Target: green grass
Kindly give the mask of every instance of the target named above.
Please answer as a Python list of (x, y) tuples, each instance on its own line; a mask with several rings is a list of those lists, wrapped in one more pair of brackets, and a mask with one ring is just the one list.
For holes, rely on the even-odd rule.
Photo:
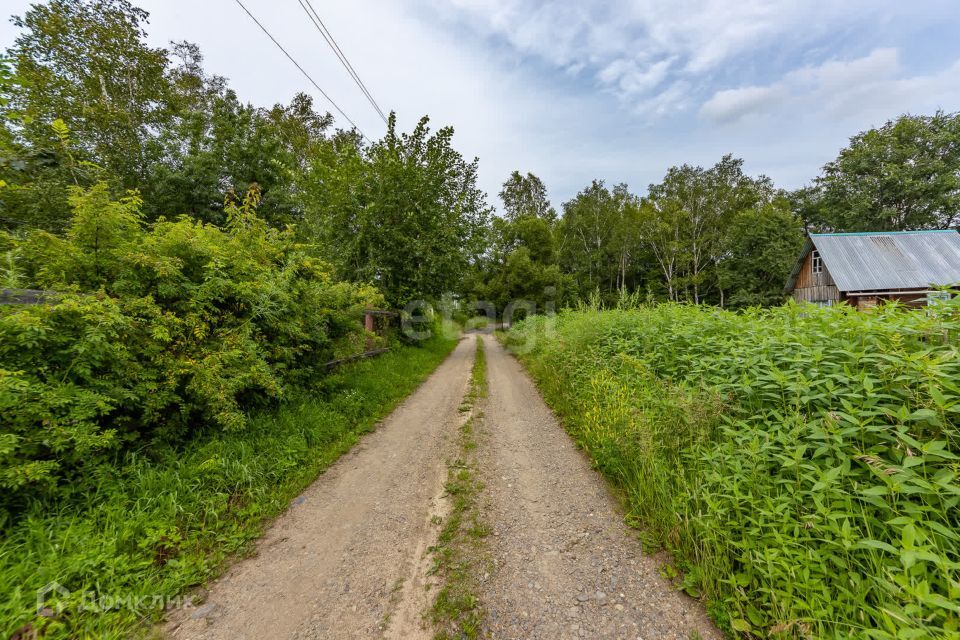
[(886, 307), (862, 314), (848, 308), (786, 307), (735, 313), (708, 307), (662, 305), (617, 311), (585, 310), (561, 314), (553, 327), (540, 317), (519, 324), (507, 336), (570, 433), (625, 496), (629, 523), (637, 527), (645, 546), (672, 551), (675, 569), (670, 576), (688, 593), (702, 598), (717, 624), (738, 636), (785, 638), (960, 639), (960, 391), (960, 307), (950, 306), (927, 312)]
[[(181, 449), (155, 450), (125, 457), (117, 466), (96, 468), (89, 476), (89, 488), (60, 503), (37, 502), (0, 536), (0, 636), (5, 638), (26, 626), (47, 638), (124, 638), (145, 633), (163, 613), (154, 603), (102, 612), (84, 606), (83, 591), (97, 592), (100, 603), (123, 596), (174, 597), (220, 573), (231, 558), (249, 551), (266, 524), (286, 508), (291, 500), (413, 390), (450, 352), (457, 341), (434, 338), (419, 346), (403, 346), (377, 358), (342, 366), (312, 389), (275, 410), (254, 415), (248, 428), (186, 443)], [(54, 580), (72, 592), (56, 603), (65, 607), (51, 618), (36, 615), (36, 590)]]
[(435, 559), (432, 573), (440, 576), (442, 582), (429, 613), (438, 640), (461, 638), (479, 638), (483, 617), (483, 610), (476, 595), (478, 575), (483, 564), (482, 542), (492, 532), (484, 520), (479, 500), (483, 488), (477, 476), (476, 462), (470, 454), (477, 448), (476, 430), (483, 420), (483, 412), (477, 408), (478, 401), (487, 395), (486, 363), (483, 339), (477, 336), (477, 349), (468, 391), (460, 408), (461, 412), (472, 412), (461, 427), (460, 449), (457, 458), (448, 464), (448, 478), (445, 488), (452, 509), (441, 525), (436, 545), (430, 549)]

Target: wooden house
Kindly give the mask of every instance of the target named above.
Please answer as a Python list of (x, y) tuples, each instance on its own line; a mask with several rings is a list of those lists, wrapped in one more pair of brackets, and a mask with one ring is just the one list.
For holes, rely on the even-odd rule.
[(952, 230), (931, 231), (810, 234), (786, 283), (785, 292), (797, 300), (821, 305), (850, 304), (862, 309), (876, 305), (880, 300), (897, 300), (909, 305), (922, 306), (945, 295), (935, 287), (960, 285), (960, 233)]

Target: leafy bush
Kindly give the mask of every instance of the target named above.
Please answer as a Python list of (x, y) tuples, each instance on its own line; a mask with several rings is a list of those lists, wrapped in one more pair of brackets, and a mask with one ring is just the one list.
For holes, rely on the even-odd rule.
[[(458, 343), (438, 336), (414, 346), (399, 346), (376, 360), (363, 360), (337, 368), (305, 392), (293, 392), (279, 408), (253, 412), (246, 429), (200, 435), (176, 447), (155, 447), (149, 456), (133, 451), (117, 457), (114, 464), (88, 467), (88, 490), (64, 498), (32, 502), (14, 527), (5, 527), (0, 538), (0, 638), (9, 638), (19, 630), (23, 637), (41, 637), (47, 640), (86, 638), (113, 639), (140, 637), (143, 626), (156, 621), (165, 613), (153, 598), (176, 603), (175, 596), (221, 572), (231, 555), (243, 553), (262, 532), (264, 524), (290, 506), (290, 501), (416, 387)], [(47, 602), (57, 615), (37, 616), (36, 591), (52, 581), (70, 590), (70, 596)], [(120, 606), (99, 610), (89, 605), (126, 597), (144, 598), (137, 606)]]
[(956, 424), (960, 405), (960, 363), (956, 345), (960, 308), (951, 306), (925, 312), (886, 307), (870, 313), (796, 306), (733, 313), (707, 307), (666, 305), (622, 311), (566, 313), (554, 321), (536, 317), (519, 325), (508, 335), (573, 435), (626, 494), (630, 520), (642, 528), (645, 541), (670, 548), (685, 574), (681, 587), (704, 598), (720, 625), (745, 636), (815, 638), (959, 638), (960, 634), (960, 441)]
[(332, 281), (328, 267), (295, 241), (292, 230), (270, 229), (255, 213), (258, 194), (251, 191), (243, 203), (227, 204), (227, 226), (221, 228), (184, 218), (142, 224), (139, 201), (135, 194), (115, 202), (103, 184), (72, 193), (73, 221), (63, 238), (39, 230), (6, 240), (8, 258), (25, 285), (55, 291), (51, 304), (0, 306), (0, 511), (20, 508), (29, 496), (54, 490), (88, 463), (158, 437), (180, 438), (209, 426), (230, 431), (245, 426), (245, 412), (315, 378), (334, 354), (336, 344), (362, 332), (357, 317), (363, 307), (383, 303), (373, 288)]

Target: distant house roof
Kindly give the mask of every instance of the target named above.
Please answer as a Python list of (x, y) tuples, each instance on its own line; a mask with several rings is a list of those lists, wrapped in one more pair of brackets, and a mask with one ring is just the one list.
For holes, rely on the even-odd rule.
[(817, 250), (839, 291), (872, 291), (926, 288), (932, 285), (960, 285), (960, 233), (953, 230), (930, 231), (842, 233), (811, 234), (794, 267), (787, 282), (786, 291), (792, 291), (806, 257), (813, 249)]

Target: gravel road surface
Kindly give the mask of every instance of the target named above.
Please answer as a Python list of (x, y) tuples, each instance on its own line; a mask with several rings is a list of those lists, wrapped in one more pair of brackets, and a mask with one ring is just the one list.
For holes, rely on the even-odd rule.
[(429, 519), (438, 506), (447, 472), (446, 459), (454, 452), (461, 418), (458, 408), (465, 393), (475, 353), (475, 338), (469, 334), (437, 369), (375, 432), (369, 434), (313, 483), (271, 527), (258, 546), (256, 555), (235, 564), (222, 578), (211, 585), (205, 605), (173, 615), (165, 629), (171, 638), (226, 640), (365, 638), (430, 638), (433, 634), (421, 628), (422, 611), (429, 605), (429, 593), (423, 585), (412, 587), (412, 583), (424, 580), (425, 554), (437, 531)]
[(641, 638), (648, 640), (696, 638), (723, 638), (706, 616), (701, 605), (672, 587), (660, 574), (658, 560), (643, 555), (635, 534), (624, 524), (622, 511), (603, 481), (561, 427), (518, 362), (495, 341), (486, 340), (489, 385), (479, 466), (489, 506), (486, 517), (494, 532), (488, 547), (496, 567), (478, 594), (487, 611), (487, 635), (492, 638), (538, 639), (587, 638)]
[[(396, 411), (305, 491), (266, 533), (253, 557), (240, 561), (209, 588), (209, 596), (201, 607), (175, 612), (163, 629), (170, 638), (224, 640), (332, 638), (432, 638), (423, 617), (433, 593), (429, 553), (438, 529), (434, 520), (446, 512), (443, 484), (464, 416), (457, 410), (466, 391), (477, 338), (469, 333), (445, 362)], [(485, 636), (504, 639), (621, 638), (666, 639), (721, 638), (698, 603), (675, 590), (660, 574), (658, 561), (643, 554), (635, 535), (624, 525), (622, 511), (604, 483), (552, 415), (521, 366), (491, 336), (486, 338), (490, 396), (481, 403), (485, 417), (476, 453), (483, 487), (484, 520), (494, 529), (483, 550), (490, 572), (480, 577), (480, 602), (486, 613)]]

